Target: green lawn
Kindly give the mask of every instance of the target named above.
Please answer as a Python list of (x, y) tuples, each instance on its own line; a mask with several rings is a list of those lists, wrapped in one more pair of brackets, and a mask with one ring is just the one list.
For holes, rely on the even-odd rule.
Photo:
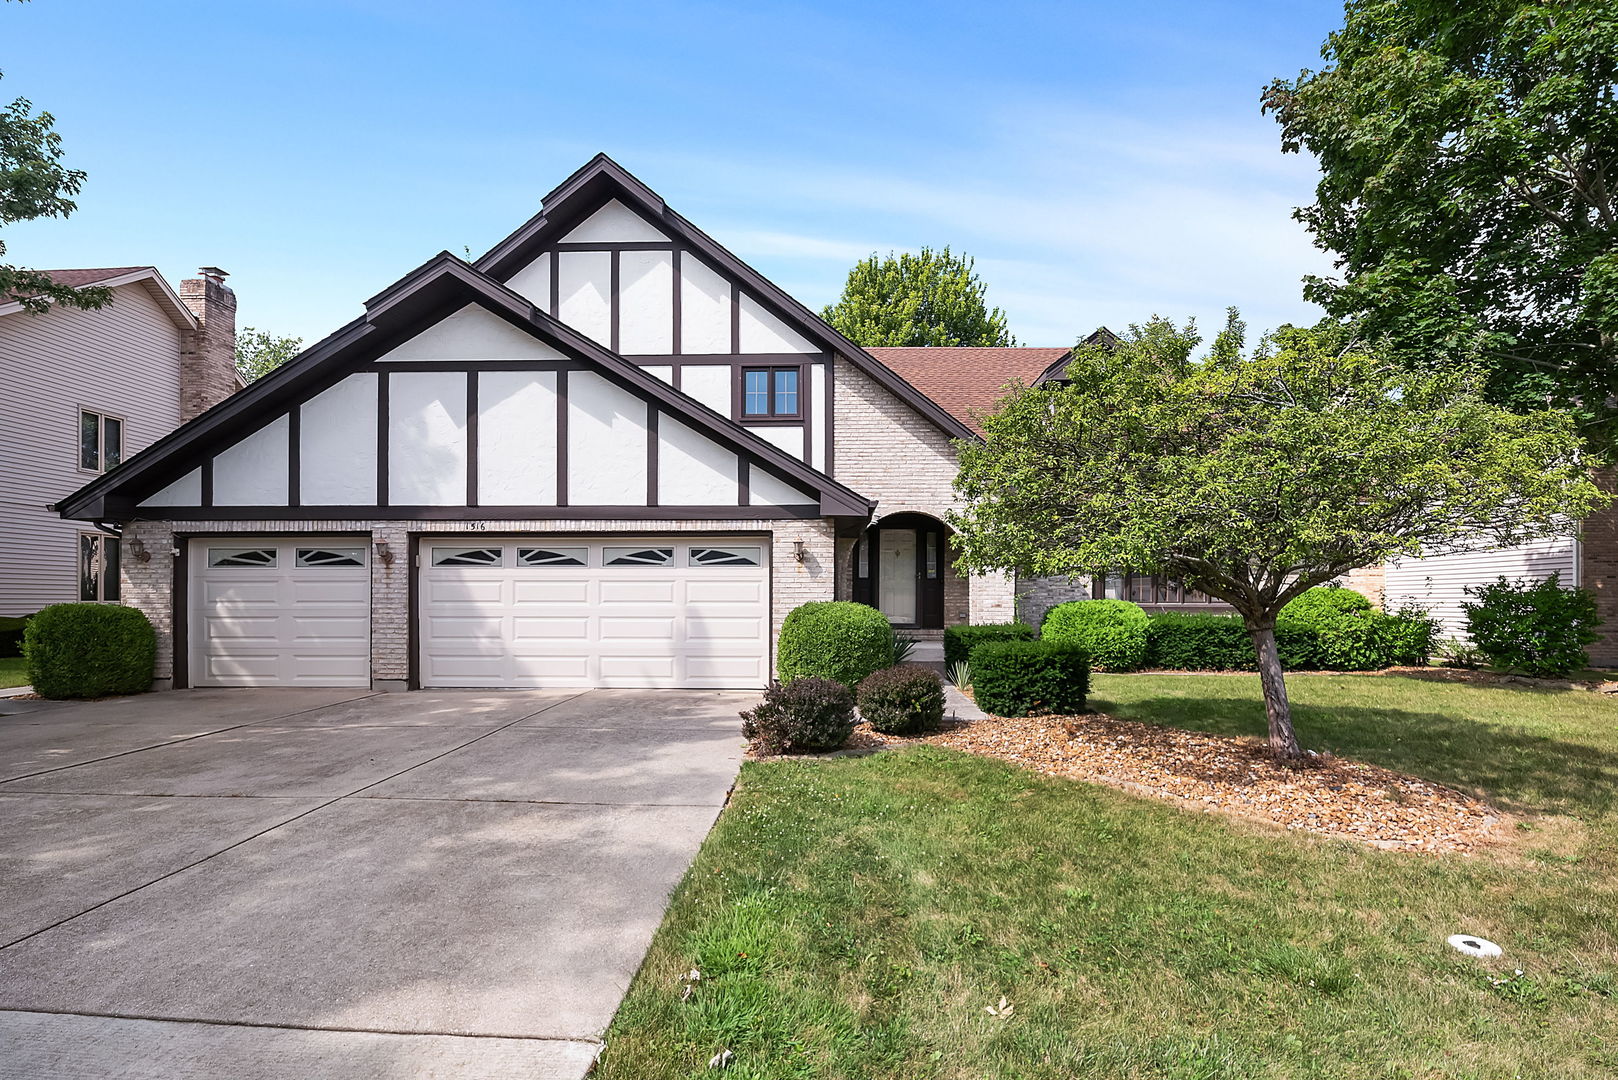
[(23, 686), (28, 684), (24, 658), (0, 658), (0, 689)]
[[(1303, 742), (1484, 792), (1499, 805), (1538, 817), (1504, 850), (1481, 856), (1418, 857), (1266, 829), (927, 746), (860, 759), (752, 764), (685, 882), (611, 1030), (598, 1076), (619, 1080), (706, 1076), (709, 1057), (727, 1047), (737, 1056), (725, 1077), (1112, 1078), (1595, 1078), (1618, 1074), (1618, 805), (1618, 702), (1589, 692), (1445, 685), (1396, 676), (1301, 676), (1290, 679)], [(1261, 733), (1264, 723), (1255, 676), (1098, 676), (1096, 706), (1117, 714), (1216, 731)], [(1464, 929), (1505, 944), (1506, 961), (1483, 966), (1447, 949), (1444, 936)], [(679, 976), (695, 966), (703, 977), (684, 1003)], [(1004, 994), (1014, 1007), (1006, 1019), (986, 1013)]]

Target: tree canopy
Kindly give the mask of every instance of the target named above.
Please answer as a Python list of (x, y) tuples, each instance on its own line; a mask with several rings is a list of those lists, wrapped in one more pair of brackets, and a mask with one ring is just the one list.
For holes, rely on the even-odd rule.
[(1324, 68), (1270, 83), (1262, 100), (1280, 123), (1284, 151), (1313, 153), (1322, 168), (1315, 203), (1296, 212), (1321, 247), (1336, 256), (1340, 277), (1306, 279), (1305, 294), (1336, 316), (1361, 316), (1366, 333), (1384, 337), (1405, 361), (1429, 364), (1483, 363), (1490, 399), (1531, 410), (1549, 403), (1575, 409), (1590, 435), (1609, 447), (1618, 437), (1618, 74), (1618, 8), (1609, 0), (1350, 0), (1342, 27), (1324, 43)]
[(923, 346), (1007, 346), (1016, 344), (1007, 329), (1005, 314), (998, 308), (988, 308), (985, 298), (986, 287), (975, 271), (975, 260), (965, 255), (953, 255), (947, 245), (941, 252), (925, 247), (917, 254), (903, 253), (882, 258), (874, 253), (851, 269), (840, 299), (821, 313), (828, 323), (858, 345), (869, 347)]
[(268, 332), (250, 327), (244, 327), (237, 331), (235, 339), (235, 365), (244, 382), (249, 383), (269, 373), (297, 355), (301, 346), (301, 338), (276, 336)]
[[(77, 208), (72, 198), (81, 190), (85, 172), (66, 168), (61, 162), (63, 154), (60, 135), (54, 131), (54, 118), (47, 112), (34, 113), (31, 101), (19, 97), (0, 110), (0, 226), (45, 217), (66, 217)], [(53, 303), (85, 309), (99, 308), (110, 300), (110, 289), (94, 286), (74, 288), (59, 284), (46, 273), (0, 262), (0, 303), (19, 302), (26, 310), (41, 314)], [(0, 239), (0, 260), (6, 255), (6, 244)]]
[(1126, 334), (1114, 347), (1080, 344), (1067, 370), (1068, 386), (1016, 389), (984, 423), (985, 441), (961, 444), (957, 488), (966, 508), (950, 517), (962, 566), (972, 571), (1011, 570), (1036, 576), (1141, 571), (1172, 576), (1231, 605), (1253, 634), (1270, 715), (1272, 746), (1283, 756), (1297, 755), (1272, 629), (1282, 606), (1307, 589), (1393, 557), (1514, 543), (1564, 531), (1601, 502), (1570, 415), (1560, 410), (1514, 411), (1486, 401), (1466, 372), (1412, 369), (1369, 347), (1340, 323), (1280, 329), (1249, 352), (1235, 311), (1203, 359), (1193, 358), (1201, 339), (1195, 328), (1156, 318)]

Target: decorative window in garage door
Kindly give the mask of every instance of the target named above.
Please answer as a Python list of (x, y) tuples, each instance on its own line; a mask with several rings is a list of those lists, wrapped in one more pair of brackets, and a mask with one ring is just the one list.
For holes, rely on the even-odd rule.
[(689, 566), (759, 566), (761, 559), (761, 550), (756, 547), (733, 547), (729, 548), (709, 547), (692, 547), (689, 552)]
[(517, 549), (517, 561), (520, 566), (586, 566), (588, 548), (581, 547), (536, 548), (522, 547)]
[(674, 548), (669, 548), (610, 547), (603, 548), (603, 566), (671, 566), (674, 560)]
[(364, 547), (343, 547), (339, 548), (296, 548), (295, 565), (302, 568), (317, 567), (359, 567), (364, 565)]
[(219, 568), (267, 568), (276, 566), (277, 557), (275, 548), (208, 548), (208, 566)]
[(484, 547), (480, 548), (434, 548), (433, 566), (472, 566), (497, 567), (503, 565), (503, 550), (497, 547)]

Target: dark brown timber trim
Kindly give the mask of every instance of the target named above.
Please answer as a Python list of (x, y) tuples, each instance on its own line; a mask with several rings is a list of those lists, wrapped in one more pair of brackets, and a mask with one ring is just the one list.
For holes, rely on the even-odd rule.
[(200, 499), (203, 506), (212, 506), (214, 502), (214, 454), (209, 454), (204, 457), (200, 467)]
[(387, 506), (389, 502), (389, 373), (380, 371), (378, 379), (377, 426), (377, 485), (376, 500), (378, 506)]
[(751, 458), (746, 453), (738, 453), (738, 502), (740, 507), (744, 509), (753, 509), (750, 505), (750, 484)]
[(568, 446), (569, 440), (568, 417), (568, 371), (564, 369), (557, 373), (556, 464), (556, 503), (558, 508), (566, 508), (569, 504), (568, 473), (569, 463)]
[[(672, 250), (671, 265), (672, 291), (672, 327), (671, 354), (676, 357), (682, 354), (683, 348), (681, 340), (683, 330), (682, 321), (682, 305), (681, 266), (682, 250), (677, 247)], [(676, 365), (673, 375), (675, 387), (679, 386), (678, 366)]]
[(740, 354), (740, 314), (742, 291), (733, 278), (730, 282), (730, 354)]
[(466, 505), (473, 508), (479, 504), (478, 484), (479, 462), (479, 374), (475, 371), (467, 371), (466, 418), (464, 432), (466, 443)]
[(654, 403), (648, 402), (646, 427), (647, 441), (647, 460), (646, 464), (647, 486), (647, 507), (658, 507), (659, 500), (659, 411)]
[(419, 667), (420, 645), (419, 618), (420, 560), (420, 533), (407, 533), (407, 618), (408, 622), (407, 637), (408, 658), (406, 689), (415, 690), (420, 689), (420, 671)]
[(621, 278), (621, 264), (620, 253), (615, 247), (610, 253), (609, 328), (610, 349), (615, 353), (620, 352)]
[[(249, 506), (212, 508), (200, 507), (161, 507), (168, 516), (161, 519), (142, 518), (138, 520), (233, 521), (249, 520), (282, 521), (325, 521), (330, 520), (503, 521), (588, 519), (619, 520), (657, 519), (667, 521), (742, 519), (796, 519), (840, 516), (823, 512), (818, 504), (805, 503), (782, 507), (766, 505), (649, 507), (641, 505), (496, 506), (464, 507), (439, 505), (425, 506), (304, 506), (293, 511), (286, 507)], [(320, 535), (319, 531), (282, 528), (238, 535)], [(739, 469), (739, 479), (744, 492), (748, 484), (746, 467)], [(340, 530), (328, 530), (329, 535), (347, 535)]]
[(288, 501), (290, 507), (298, 507), (301, 502), (301, 402), (292, 406), (288, 413)]
[(175, 534), (173, 541), (171, 597), (172, 641), (172, 684), (175, 689), (189, 688), (189, 673), (188, 638), (190, 615), (189, 582), (190, 560), (190, 534)]

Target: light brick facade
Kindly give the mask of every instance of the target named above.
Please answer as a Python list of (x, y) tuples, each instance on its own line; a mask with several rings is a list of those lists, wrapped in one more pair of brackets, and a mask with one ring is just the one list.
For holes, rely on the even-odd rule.
[[(125, 528), (129, 544), (138, 538), (150, 560), (125, 557), (122, 575), (124, 602), (145, 612), (159, 634), (155, 678), (159, 687), (173, 683), (175, 534), (302, 535), (313, 533), (348, 532), (369, 535), (372, 546), (372, 686), (381, 690), (405, 690), (410, 668), (409, 590), (413, 572), (408, 556), (411, 535), (471, 535), (475, 536), (580, 534), (640, 536), (690, 532), (769, 535), (771, 553), (771, 667), (775, 641), (786, 614), (803, 602), (834, 599), (834, 525), (829, 519), (752, 520), (578, 520), (490, 520), (477, 522), (406, 520), (280, 520), (132, 522)], [(803, 561), (797, 559), (797, 542), (803, 542)], [(385, 555), (376, 547), (386, 543)]]

